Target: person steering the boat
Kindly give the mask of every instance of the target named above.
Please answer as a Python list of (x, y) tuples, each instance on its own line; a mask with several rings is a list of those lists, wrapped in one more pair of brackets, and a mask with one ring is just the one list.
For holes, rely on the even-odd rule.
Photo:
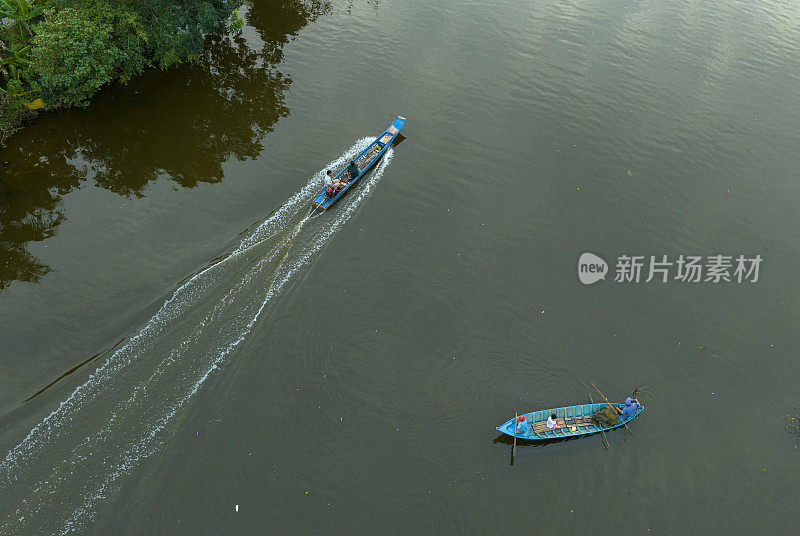
[(521, 413), (518, 417), (516, 425), (516, 434), (520, 435), (524, 435), (528, 433), (528, 423), (526, 423), (526, 415)]
[(617, 408), (621, 416), (627, 420), (637, 415), (638, 409), (640, 406), (638, 398), (634, 398), (628, 397), (625, 401), (625, 407), (621, 410)]
[(325, 182), (326, 192), (328, 195), (332, 195), (339, 191), (346, 183), (338, 179), (334, 179), (333, 175), (331, 170), (327, 170), (325, 177), (324, 176)]

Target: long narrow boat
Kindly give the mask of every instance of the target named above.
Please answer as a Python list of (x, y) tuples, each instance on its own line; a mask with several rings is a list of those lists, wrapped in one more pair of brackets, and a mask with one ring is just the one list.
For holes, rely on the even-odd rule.
[(358, 172), (355, 177), (350, 176), (347, 168), (343, 170), (333, 178), (347, 182), (346, 186), (331, 196), (326, 193), (325, 189), (318, 193), (312, 202), (312, 207), (326, 210), (332, 206), (346, 191), (352, 187), (380, 160), (405, 124), (406, 118), (398, 115), (391, 125), (365, 149), (355, 157), (354, 161), (358, 168)]
[[(595, 433), (620, 427), (634, 419), (644, 410), (644, 406), (639, 407), (635, 416), (628, 418), (621, 417), (618, 424), (611, 426), (601, 426), (592, 419), (592, 415), (609, 404), (604, 403), (587, 404), (542, 410), (526, 413), (524, 421), (518, 421), (516, 436), (519, 439), (552, 439), (577, 436)], [(514, 418), (501, 425), (495, 428), (499, 431), (510, 436), (514, 436)], [(558, 428), (554, 430), (548, 429), (546, 422), (549, 416), (554, 413), (557, 415)], [(624, 404), (614, 403), (620, 409), (625, 408)]]

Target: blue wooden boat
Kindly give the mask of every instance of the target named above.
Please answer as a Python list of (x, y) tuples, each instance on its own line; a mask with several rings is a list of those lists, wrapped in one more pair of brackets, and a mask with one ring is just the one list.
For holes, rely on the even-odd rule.
[(349, 189), (353, 187), (358, 181), (362, 177), (380, 160), (405, 124), (406, 118), (398, 115), (391, 125), (365, 149), (355, 157), (354, 161), (357, 167), (358, 173), (351, 173), (347, 167), (334, 177), (335, 178), (348, 183), (332, 196), (326, 194), (325, 188), (315, 196), (311, 206), (316, 209), (327, 210)]
[[(628, 418), (620, 417), (620, 422), (613, 426), (602, 426), (594, 422), (591, 415), (600, 410), (608, 404), (604, 402), (602, 403), (577, 405), (530, 412), (525, 414), (525, 420), (518, 423), (516, 437), (520, 439), (530, 439), (535, 440), (565, 438), (595, 433), (620, 427), (636, 418), (644, 410), (644, 406), (639, 407), (635, 416)], [(499, 431), (510, 436), (514, 436), (514, 418), (501, 425), (495, 428)], [(547, 419), (554, 412), (557, 416), (558, 427), (554, 430), (548, 429), (546, 423)], [(620, 409), (624, 408), (624, 404), (614, 403)]]

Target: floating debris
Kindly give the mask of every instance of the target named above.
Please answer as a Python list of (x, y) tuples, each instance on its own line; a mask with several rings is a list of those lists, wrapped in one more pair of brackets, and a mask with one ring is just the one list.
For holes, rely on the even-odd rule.
[(800, 407), (796, 407), (791, 414), (789, 414), (784, 417), (787, 422), (786, 429), (789, 433), (793, 435), (796, 441), (800, 441)]

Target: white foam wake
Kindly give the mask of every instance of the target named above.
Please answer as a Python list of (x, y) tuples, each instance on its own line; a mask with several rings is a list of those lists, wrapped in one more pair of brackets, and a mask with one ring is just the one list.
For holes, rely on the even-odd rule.
[(364, 138), (309, 179), (299, 191), (247, 235), (229, 255), (188, 279), (168, 298), (158, 312), (101, 365), (0, 461), (0, 534), (44, 534), (77, 532), (95, 512), (97, 505), (115, 491), (122, 476), (165, 444), (173, 419), (251, 330), (265, 308), (345, 223), (369, 195), (393, 157), (390, 148), (381, 162), (324, 217), (311, 219), (304, 215), (312, 197), (322, 186), (324, 169), (341, 167), (367, 146), (372, 138)]

